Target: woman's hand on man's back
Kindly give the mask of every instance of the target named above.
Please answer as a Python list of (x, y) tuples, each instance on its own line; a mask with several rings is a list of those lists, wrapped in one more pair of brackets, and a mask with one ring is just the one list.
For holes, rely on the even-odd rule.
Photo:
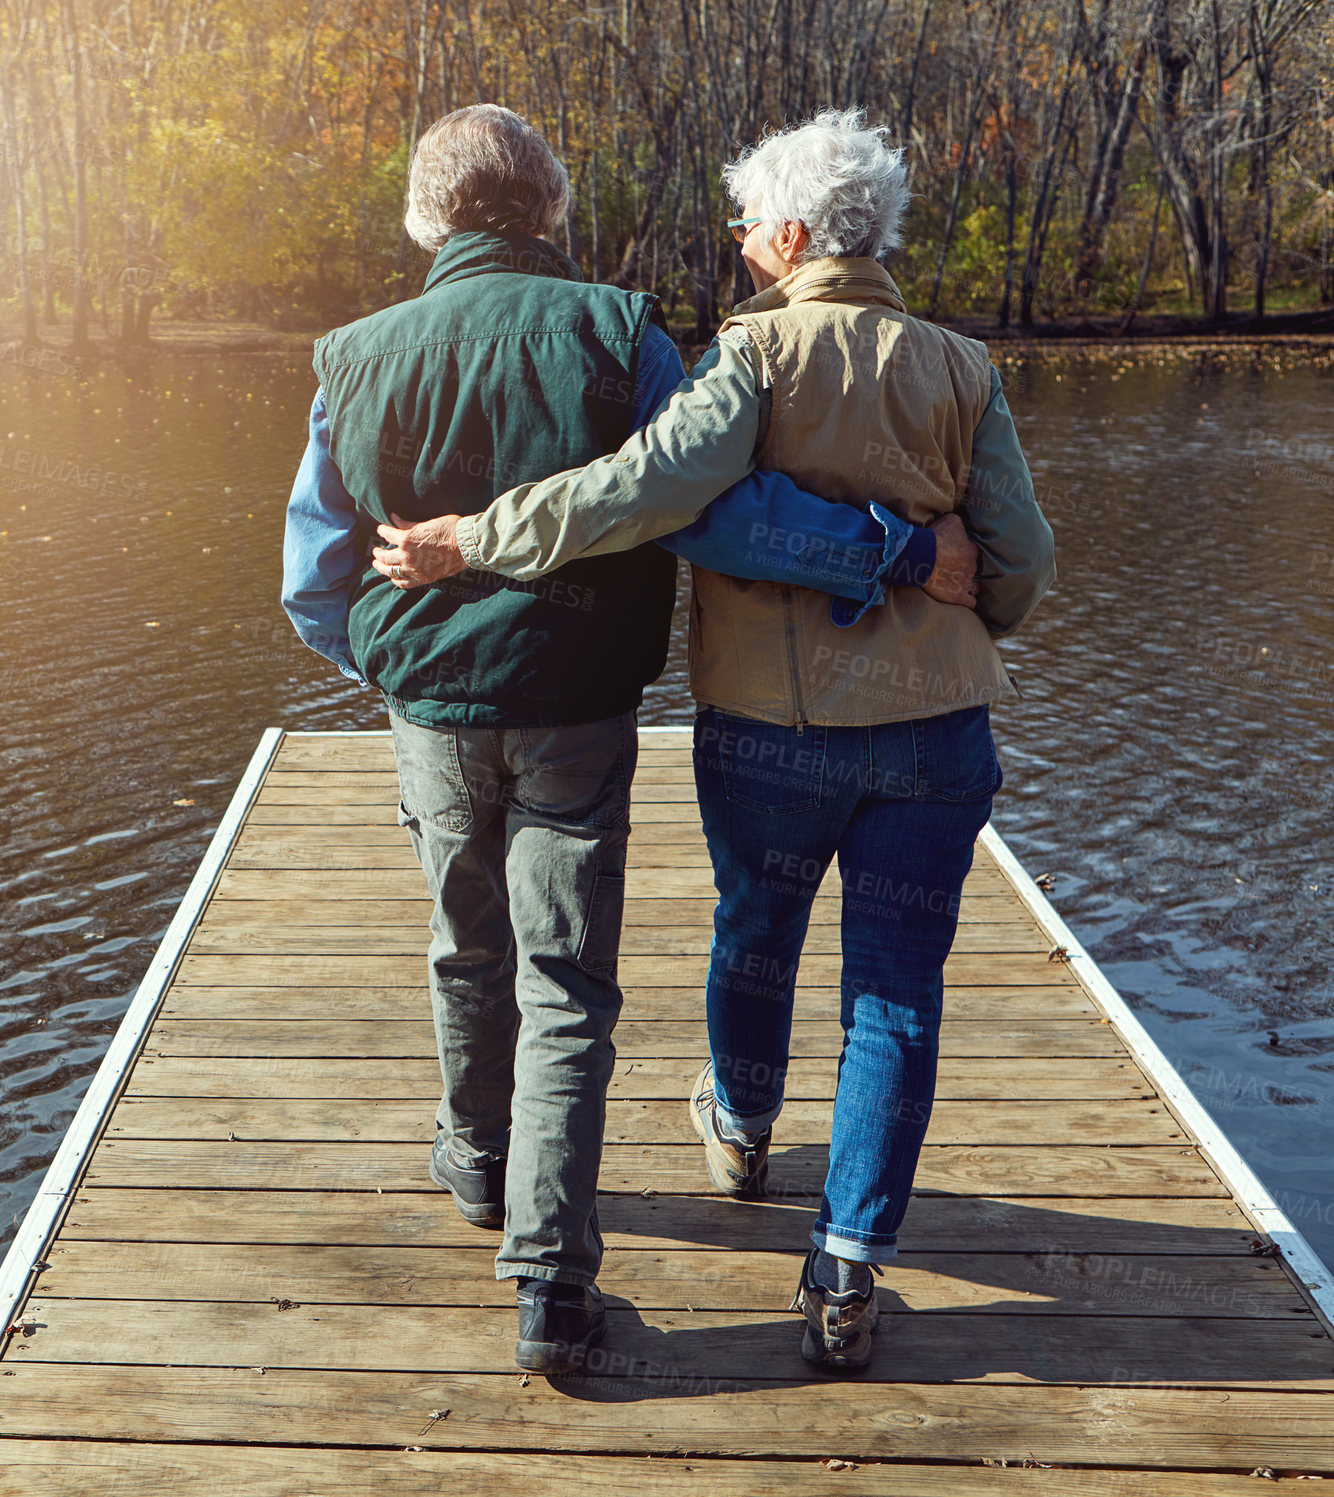
[(951, 513), (931, 521), (929, 527), (937, 537), (936, 565), (922, 589), (930, 596), (939, 601), (976, 610), (980, 585), (978, 580), (979, 552), (969, 537), (962, 521), (957, 514)]

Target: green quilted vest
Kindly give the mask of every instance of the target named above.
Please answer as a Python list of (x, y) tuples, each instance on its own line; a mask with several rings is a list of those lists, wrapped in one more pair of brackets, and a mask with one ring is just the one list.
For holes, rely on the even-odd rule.
[[(450, 237), (435, 259), (422, 295), (330, 333), (316, 344), (314, 364), (325, 393), (332, 455), (373, 543), (375, 526), (395, 512), (409, 520), (479, 512), (504, 490), (579, 466), (619, 447), (629, 434), (639, 348), (649, 320), (662, 321), (655, 297), (582, 282), (578, 269), (556, 246), (527, 236), (467, 231)], [(665, 665), (674, 595), (675, 558), (652, 543), (623, 554), (574, 562), (528, 584), (470, 570), (427, 588), (400, 592), (368, 564), (352, 598), (349, 630), (352, 654), (364, 676), (381, 689), (392, 712), (423, 725), (558, 726), (593, 721), (634, 708)]]

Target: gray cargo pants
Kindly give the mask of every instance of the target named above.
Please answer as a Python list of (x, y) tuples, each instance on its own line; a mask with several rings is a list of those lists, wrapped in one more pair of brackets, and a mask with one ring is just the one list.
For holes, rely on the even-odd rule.
[(497, 1279), (525, 1276), (585, 1285), (595, 1280), (603, 1253), (595, 1206), (608, 1090), (615, 1054), (611, 1036), (622, 1002), (616, 971), (622, 915), (630, 788), (637, 756), (636, 715), (632, 712), (591, 724), (547, 729), (426, 728), (390, 714), (401, 795), (399, 822), (408, 828), (434, 902), (428, 976), (444, 1088), (436, 1126), (448, 1131), (454, 1155), (467, 1164), (507, 1156), (504, 1240), (496, 1261)]

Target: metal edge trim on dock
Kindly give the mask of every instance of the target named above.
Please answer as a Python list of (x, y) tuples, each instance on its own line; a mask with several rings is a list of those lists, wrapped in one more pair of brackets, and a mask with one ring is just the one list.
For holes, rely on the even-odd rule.
[(54, 1237), (91, 1154), (155, 1018), (191, 936), (285, 734), (281, 728), (266, 728), (247, 768), (82, 1101), (0, 1267), (0, 1338), (11, 1324), (27, 1294), (34, 1271)]
[(1145, 1074), (1153, 1081), (1165, 1103), (1187, 1127), (1240, 1206), (1278, 1247), (1292, 1277), (1330, 1331), (1334, 1335), (1334, 1287), (1329, 1270), (1172, 1064), (1005, 843), (990, 822), (978, 839), (999, 865), (1053, 944), (1065, 948), (1077, 978), (1107, 1015)]

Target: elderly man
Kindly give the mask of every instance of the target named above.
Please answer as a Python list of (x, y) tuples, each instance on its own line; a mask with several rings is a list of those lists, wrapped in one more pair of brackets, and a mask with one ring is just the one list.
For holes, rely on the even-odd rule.
[[(624, 555), (573, 562), (536, 582), (518, 583), (483, 572), (406, 593), (402, 566), (371, 567), (365, 554), (375, 527), (485, 509), (497, 493), (616, 451), (668, 396), (684, 373), (652, 296), (582, 283), (576, 268), (547, 238), (568, 211), (568, 177), (543, 140), (512, 112), (483, 104), (449, 114), (424, 134), (410, 166), (408, 231), (436, 256), (421, 296), (332, 333), (317, 344), (309, 446), (289, 504), (283, 602), (303, 639), (351, 675), (379, 687), (389, 710), (401, 790), (400, 822), (408, 829), (434, 901), (429, 971), (443, 1088), (429, 1172), (470, 1223), (505, 1227), (495, 1272), (518, 1281), (518, 1365), (545, 1373), (571, 1370), (606, 1329), (596, 1281), (602, 1250), (595, 1203), (614, 1024), (623, 1001), (616, 977), (637, 708), (665, 661), (677, 563), (662, 547), (627, 543)], [(678, 540), (677, 549), (724, 572), (810, 584), (830, 591), (850, 616), (917, 581), (968, 612), (974, 551), (958, 525), (914, 528), (889, 514), (827, 504), (776, 474), (748, 474), (723, 499), (709, 534)], [(796, 549), (755, 544), (772, 534), (803, 537)]]
[[(696, 569), (692, 615), (697, 787), (719, 895), (706, 999), (711, 1054), (689, 1102), (713, 1182), (732, 1196), (762, 1192), (773, 1125), (782, 1107), (796, 972), (814, 896), (835, 857), (842, 877), (842, 1047), (825, 1190), (796, 1297), (807, 1317), (803, 1355), (834, 1370), (866, 1366), (878, 1309), (871, 1271), (893, 1258), (934, 1096), (945, 960), (955, 935), (961, 887), (1001, 777), (989, 728), (988, 704), (1015, 692), (993, 640), (1020, 627), (1054, 579), (1053, 549), (994, 369), (983, 346), (912, 318), (879, 257), (896, 244), (908, 190), (900, 156), (854, 111), (833, 111), (767, 138), (724, 171), (741, 216), (732, 222), (758, 294), (735, 310), (691, 385), (616, 455), (537, 484), (519, 485), (482, 512), (403, 530), (384, 526), (378, 564), (419, 582), (467, 567), (533, 580), (558, 565), (628, 547), (687, 523), (719, 489), (760, 463), (837, 500), (872, 500), (919, 524), (962, 513), (983, 558), (977, 610), (945, 606), (917, 589), (894, 589), (884, 607), (841, 622), (813, 592)], [(695, 529), (709, 530), (726, 512), (719, 505)]]

